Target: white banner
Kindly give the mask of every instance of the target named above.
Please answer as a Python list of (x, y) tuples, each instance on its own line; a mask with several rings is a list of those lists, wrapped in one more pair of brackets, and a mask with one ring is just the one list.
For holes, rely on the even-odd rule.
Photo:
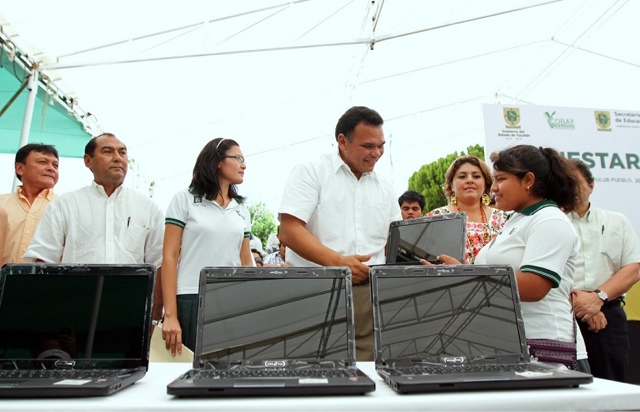
[(498, 151), (514, 145), (523, 144), (554, 148), (562, 153), (565, 157), (582, 159), (590, 167), (595, 180), (595, 186), (591, 199), (592, 204), (603, 209), (617, 211), (626, 215), (634, 226), (636, 234), (640, 234), (640, 132), (640, 112), (608, 109), (595, 109), (537, 106), (523, 106), (484, 104), (484, 115), (486, 140), (485, 149), (485, 157), (489, 164), (489, 154), (493, 151)]

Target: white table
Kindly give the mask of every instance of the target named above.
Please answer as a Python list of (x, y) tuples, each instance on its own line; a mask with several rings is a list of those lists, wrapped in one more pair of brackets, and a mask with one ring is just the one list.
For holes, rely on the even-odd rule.
[(640, 386), (595, 379), (593, 383), (578, 388), (459, 392), (411, 395), (400, 395), (391, 390), (375, 373), (373, 362), (361, 362), (358, 366), (376, 382), (376, 391), (362, 396), (223, 398), (175, 398), (166, 394), (166, 385), (191, 367), (188, 363), (152, 363), (145, 378), (133, 385), (109, 397), (61, 399), (0, 399), (0, 411), (137, 411), (213, 411), (232, 410), (236, 412), (248, 410), (255, 411), (313, 411), (317, 410), (331, 412), (346, 410), (388, 410), (410, 411), (441, 410), (453, 411), (460, 410), (542, 410), (546, 411), (567, 410), (627, 410), (640, 408)]

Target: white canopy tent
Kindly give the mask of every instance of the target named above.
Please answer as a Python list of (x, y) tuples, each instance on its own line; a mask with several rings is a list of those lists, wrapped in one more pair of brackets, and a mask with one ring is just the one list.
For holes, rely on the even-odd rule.
[[(43, 70), (52, 70), (86, 110), (93, 112), (102, 128), (118, 135), (128, 145), (136, 166), (136, 186), (152, 186), (155, 198), (164, 208), (173, 194), (188, 184), (197, 153), (207, 141), (220, 135), (238, 140), (249, 164), (241, 192), (276, 209), (287, 177), (293, 165), (334, 149), (333, 129), (339, 115), (351, 105), (366, 105), (379, 111), (386, 120), (387, 149), (377, 169), (395, 183), (398, 194), (405, 190), (409, 176), (422, 165), (476, 143), (484, 144), (482, 103), (495, 103), (638, 109), (640, 56), (633, 42), (640, 37), (639, 2), (612, 0), (512, 0), (508, 1), (330, 0), (196, 1), (169, 2), (117, 0), (90, 5), (76, 0), (43, 1), (5, 3), (1, 9), (14, 38), (27, 39), (45, 53), (41, 57)], [(76, 178), (63, 165), (60, 181)], [(79, 187), (89, 183), (89, 173), (76, 180)]]

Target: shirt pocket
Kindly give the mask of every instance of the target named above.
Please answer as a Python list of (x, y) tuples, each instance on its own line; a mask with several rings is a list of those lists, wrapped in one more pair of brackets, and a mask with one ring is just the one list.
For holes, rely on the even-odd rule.
[(613, 267), (620, 267), (622, 248), (622, 237), (617, 233), (606, 233), (602, 235), (600, 246), (600, 253), (610, 262)]
[(390, 220), (390, 204), (383, 202), (373, 201), (369, 203), (368, 210), (365, 214), (366, 218), (364, 219), (369, 238), (377, 244), (386, 242), (388, 236)]
[(150, 229), (145, 226), (139, 225), (133, 222), (130, 222), (127, 227), (125, 227), (123, 236), (122, 247), (133, 256), (135, 260), (142, 262), (144, 255), (146, 239)]

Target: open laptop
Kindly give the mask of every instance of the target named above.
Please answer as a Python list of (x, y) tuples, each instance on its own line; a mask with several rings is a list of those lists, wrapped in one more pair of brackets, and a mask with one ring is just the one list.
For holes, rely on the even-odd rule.
[(466, 212), (444, 214), (405, 220), (395, 221), (390, 224), (387, 246), (386, 263), (396, 265), (419, 264), (420, 259), (424, 259), (432, 263), (440, 263), (437, 259), (438, 254), (446, 254), (464, 263), (466, 223)]
[(144, 376), (148, 368), (149, 343), (155, 268), (151, 265), (70, 265), (13, 264), (2, 266), (0, 277), (0, 397), (72, 397), (109, 395), (132, 384)]
[(402, 393), (492, 389), (540, 388), (576, 386), (592, 382), (592, 375), (570, 370), (563, 366), (546, 364), (531, 360), (528, 351), (514, 270), (509, 266), (460, 265), (448, 266), (391, 266), (374, 268), (370, 271), (374, 320), (375, 361), (378, 374), (395, 390)]
[(179, 396), (275, 395), (335, 395), (362, 394), (375, 390), (375, 383), (356, 367), (353, 314), (350, 270), (345, 267), (273, 267), (241, 268), (210, 267), (202, 269), (200, 281), (197, 338), (193, 368), (168, 385), (167, 394)]

